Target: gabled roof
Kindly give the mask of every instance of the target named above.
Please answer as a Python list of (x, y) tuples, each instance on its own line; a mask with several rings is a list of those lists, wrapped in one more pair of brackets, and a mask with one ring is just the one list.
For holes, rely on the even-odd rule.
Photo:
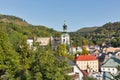
[(79, 55), (76, 60), (77, 61), (88, 61), (93, 60), (97, 60), (97, 58), (93, 55), (87, 54), (89, 55)]
[(106, 61), (102, 66), (103, 67), (118, 67), (116, 66), (120, 65), (120, 59), (119, 59), (115, 57), (112, 57)]
[(71, 60), (67, 58), (67, 61), (70, 66), (76, 66), (76, 64)]

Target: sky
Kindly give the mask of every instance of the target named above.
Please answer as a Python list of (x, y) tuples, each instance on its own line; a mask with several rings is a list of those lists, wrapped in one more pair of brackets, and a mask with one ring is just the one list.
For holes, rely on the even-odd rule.
[(21, 18), (25, 20), (29, 23), (35, 25), (42, 25), (46, 26), (55, 30), (61, 31), (64, 23), (65, 20), (68, 27), (68, 31), (75, 31), (82, 28), (86, 27), (101, 26), (105, 24), (106, 23), (111, 22), (115, 22), (120, 21), (120, 0), (0, 0), (0, 14), (3, 14), (16, 16)]

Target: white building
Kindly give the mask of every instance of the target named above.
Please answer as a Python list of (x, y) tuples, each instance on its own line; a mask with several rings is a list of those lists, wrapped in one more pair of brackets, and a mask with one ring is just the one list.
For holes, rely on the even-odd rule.
[(112, 74), (117, 74), (118, 71), (116, 67), (119, 65), (120, 67), (120, 59), (119, 59), (115, 57), (112, 57), (106, 61), (101, 67), (101, 71), (104, 72), (108, 72)]
[(72, 68), (72, 72), (68, 73), (68, 75), (73, 77), (73, 80), (83, 80), (84, 75), (83, 74), (80, 69), (73, 61), (69, 60), (68, 59), (68, 63)]
[(67, 31), (67, 26), (64, 22), (63, 29), (63, 31), (61, 37), (61, 44), (70, 45), (70, 37)]
[(74, 47), (70, 47), (70, 52), (75, 54), (76, 53), (77, 53), (80, 52), (78, 53), (82, 52), (82, 48), (78, 46), (79, 47), (72, 46)]
[(30, 49), (33, 45), (33, 41), (35, 41), (31, 38), (29, 38), (28, 40), (27, 38), (27, 43), (30, 47)]

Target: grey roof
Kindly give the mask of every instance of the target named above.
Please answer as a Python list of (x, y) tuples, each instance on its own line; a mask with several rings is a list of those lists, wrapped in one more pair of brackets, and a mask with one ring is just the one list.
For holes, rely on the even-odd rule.
[(75, 66), (76, 65), (72, 60), (68, 59), (67, 61), (70, 66)]
[(103, 67), (118, 67), (116, 66), (120, 65), (120, 59), (119, 59), (115, 57), (112, 57), (106, 61), (102, 66)]

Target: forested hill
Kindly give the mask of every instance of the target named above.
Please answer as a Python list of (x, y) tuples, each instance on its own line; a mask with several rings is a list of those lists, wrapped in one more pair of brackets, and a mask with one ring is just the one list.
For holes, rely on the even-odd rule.
[(88, 27), (82, 28), (76, 31), (75, 33), (80, 34), (84, 34), (82, 35), (86, 34), (90, 34), (93, 33), (94, 35), (94, 32), (97, 36), (97, 34), (101, 35), (99, 34), (105, 35), (105, 33), (109, 33), (110, 36), (117, 36), (113, 34), (116, 33), (118, 33), (120, 29), (120, 22), (116, 22), (112, 23), (110, 22), (103, 25), (104, 26), (99, 27), (95, 26), (97, 27)]
[[(92, 27), (83, 28), (79, 30), (78, 30), (75, 32), (70, 32), (70, 36), (72, 41), (73, 39), (72, 45), (74, 46), (78, 46), (90, 44), (102, 44), (102, 42), (106, 42), (108, 44), (112, 44), (114, 46), (119, 46), (120, 44), (120, 22), (116, 22), (112, 23), (110, 22), (103, 25), (104, 26), (96, 27), (98, 26)], [(39, 26), (32, 25), (28, 23), (24, 20), (20, 18), (14, 16), (4, 15), (0, 14), (0, 30), (1, 30), (7, 33), (9, 38), (10, 38), (10, 40), (14, 45), (13, 39), (17, 43), (18, 38), (19, 40), (20, 35), (23, 36), (27, 37), (25, 38), (41, 37), (58, 36), (60, 36), (61, 33), (52, 29), (53, 28), (49, 28), (44, 26), (41, 26), (37, 25)]]
[(75, 32), (75, 34), (79, 34), (76, 36), (80, 35), (84, 37), (89, 40), (90, 40), (95, 44), (102, 44), (102, 42), (106, 42), (106, 44), (109, 44), (113, 46), (119, 46), (120, 44), (120, 22), (116, 22), (112, 23), (111, 22), (107, 23), (100, 27), (96, 27), (86, 28), (81, 29)]
[(77, 29), (77, 33), (84, 34), (91, 33), (89, 32), (93, 32), (99, 27), (96, 26), (94, 27), (88, 27), (82, 28), (78, 30)]
[(36, 25), (38, 26), (32, 25), (28, 23), (24, 20), (18, 17), (7, 15), (0, 14), (0, 28), (1, 30), (5, 30), (7, 34), (8, 32), (8, 34), (11, 33), (16, 33), (14, 32), (19, 33), (20, 33), (24, 35), (27, 35), (29, 37), (34, 37), (35, 36), (42, 37), (46, 36), (46, 37), (55, 35), (59, 35), (60, 33), (59, 32), (52, 29), (53, 28), (49, 28), (45, 26)]
[[(116, 36), (116, 34), (114, 35), (114, 33), (118, 33), (120, 31), (120, 22), (114, 22), (114, 23), (111, 23), (111, 22), (107, 23), (99, 28), (94, 32), (102, 34), (102, 33), (107, 33), (108, 32), (111, 36)], [(113, 35), (112, 35), (113, 34)]]
[(27, 26), (30, 25), (24, 20), (15, 16), (6, 15), (0, 14), (0, 22), (13, 23), (18, 25), (22, 25)]

